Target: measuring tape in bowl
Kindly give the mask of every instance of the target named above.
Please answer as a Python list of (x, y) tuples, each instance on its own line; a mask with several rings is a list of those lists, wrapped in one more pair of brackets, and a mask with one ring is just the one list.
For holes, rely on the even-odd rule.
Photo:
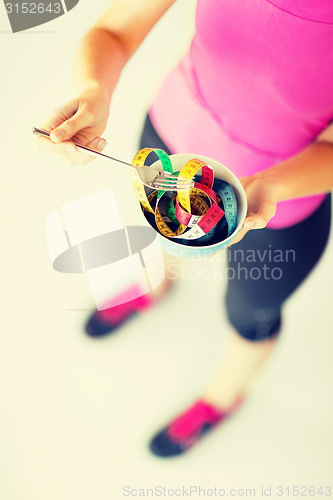
[[(216, 240), (221, 241), (232, 234), (237, 224), (237, 203), (235, 193), (230, 184), (219, 179), (214, 179), (213, 169), (203, 161), (195, 158), (190, 160), (182, 167), (180, 171), (174, 172), (171, 161), (166, 152), (161, 149), (143, 148), (135, 156), (132, 163), (135, 167), (143, 167), (147, 158), (151, 153), (155, 153), (161, 162), (164, 171), (172, 173), (181, 180), (195, 180), (194, 189), (174, 191), (151, 190), (143, 185), (138, 175), (134, 174), (132, 178), (133, 187), (140, 203), (144, 214), (149, 223), (164, 237), (172, 239), (178, 243), (195, 246), (212, 242)], [(199, 180), (197, 173), (201, 169), (201, 175)]]

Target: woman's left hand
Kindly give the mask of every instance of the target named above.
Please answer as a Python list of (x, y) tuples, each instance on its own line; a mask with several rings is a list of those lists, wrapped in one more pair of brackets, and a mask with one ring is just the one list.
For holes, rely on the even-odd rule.
[(277, 189), (274, 183), (260, 176), (251, 176), (249, 177), (243, 177), (240, 181), (245, 191), (247, 199), (248, 205), (247, 215), (242, 228), (231, 244), (238, 243), (245, 235), (249, 230), (265, 228), (270, 219), (275, 215), (277, 200)]

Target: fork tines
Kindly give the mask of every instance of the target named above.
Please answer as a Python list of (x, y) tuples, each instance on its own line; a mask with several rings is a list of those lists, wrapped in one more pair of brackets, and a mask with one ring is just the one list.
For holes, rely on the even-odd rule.
[(194, 186), (194, 182), (190, 180), (180, 179), (179, 179), (173, 175), (164, 174), (156, 177), (153, 182), (156, 187), (168, 188), (169, 189), (174, 188), (175, 190), (180, 189), (189, 189)]

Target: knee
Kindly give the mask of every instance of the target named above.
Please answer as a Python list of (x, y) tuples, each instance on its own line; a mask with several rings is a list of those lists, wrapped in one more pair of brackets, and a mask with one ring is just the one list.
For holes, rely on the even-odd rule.
[(275, 336), (279, 333), (281, 326), (281, 311), (275, 307), (263, 309), (255, 309), (251, 310), (232, 307), (227, 307), (228, 320), (235, 329), (244, 339), (252, 341), (261, 341)]

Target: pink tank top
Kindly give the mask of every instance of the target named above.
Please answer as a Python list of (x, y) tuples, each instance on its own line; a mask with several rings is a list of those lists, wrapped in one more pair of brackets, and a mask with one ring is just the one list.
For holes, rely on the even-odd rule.
[[(185, 152), (207, 155), (223, 163), (239, 177), (251, 175), (274, 165), (304, 149), (333, 120), (333, 0), (205, 0), (198, 0), (196, 17), (196, 33), (189, 52), (174, 70), (166, 78), (156, 96), (150, 110), (151, 119), (158, 133), (172, 152)], [(279, 203), (275, 217), (270, 222), (268, 227), (275, 228), (287, 227), (303, 220), (317, 208), (324, 198), (324, 194)]]

